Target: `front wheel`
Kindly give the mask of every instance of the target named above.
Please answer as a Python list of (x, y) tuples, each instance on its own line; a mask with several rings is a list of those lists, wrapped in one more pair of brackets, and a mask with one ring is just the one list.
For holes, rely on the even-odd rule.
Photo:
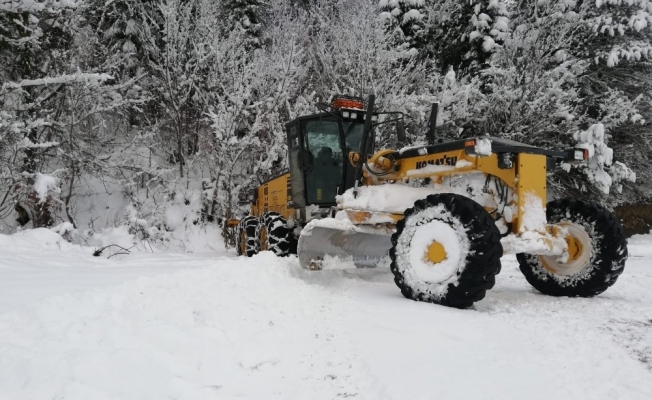
[(602, 293), (615, 283), (618, 277), (623, 271), (628, 254), (626, 241), (621, 224), (613, 214), (596, 202), (588, 202), (571, 199), (563, 199), (548, 203), (546, 212), (548, 222), (567, 229), (568, 258), (563, 260), (555, 256), (546, 256), (521, 253), (516, 255), (520, 269), (529, 283), (541, 293), (554, 296), (589, 297)]
[(500, 233), (489, 213), (473, 200), (457, 194), (444, 193), (431, 195), (425, 199), (417, 201), (414, 206), (406, 211), (402, 220), (397, 223), (396, 231), (392, 236), (393, 246), (390, 250), (391, 268), (397, 285), (405, 297), (415, 300), (430, 302), (458, 308), (465, 308), (484, 298), (486, 292), (495, 285), (495, 276), (500, 270), (500, 260), (503, 251), (500, 241)]

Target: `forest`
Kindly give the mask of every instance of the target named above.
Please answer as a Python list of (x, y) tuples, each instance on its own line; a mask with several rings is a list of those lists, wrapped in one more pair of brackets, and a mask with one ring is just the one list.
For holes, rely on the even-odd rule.
[[(194, 224), (219, 224), (226, 218), (243, 216), (243, 204), (255, 186), (287, 167), (285, 123), (298, 116), (315, 112), (317, 102), (328, 102), (336, 95), (375, 96), (378, 110), (405, 112), (407, 145), (424, 144), (431, 104), (439, 101), (438, 141), (489, 135), (552, 149), (586, 146), (592, 154), (587, 166), (564, 165), (550, 173), (551, 196), (597, 199), (611, 206), (647, 203), (652, 192), (650, 157), (652, 153), (652, 67), (652, 0), (75, 0), (0, 0), (0, 233), (38, 227), (57, 227), (87, 235), (109, 227), (125, 226), (140, 238), (156, 238)], [(390, 136), (377, 135), (377, 146), (395, 146)]]

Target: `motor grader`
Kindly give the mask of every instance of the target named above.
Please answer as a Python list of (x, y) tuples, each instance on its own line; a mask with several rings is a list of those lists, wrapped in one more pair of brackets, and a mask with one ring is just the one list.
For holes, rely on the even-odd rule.
[(312, 270), (327, 269), (334, 266), (373, 267), (389, 255), (395, 282), (406, 298), (460, 308), (469, 307), (494, 286), (503, 254), (516, 254), (521, 270), (528, 282), (544, 295), (593, 297), (611, 287), (622, 272), (627, 258), (627, 246), (621, 225), (612, 213), (596, 202), (573, 199), (559, 199), (547, 203), (547, 173), (561, 163), (582, 163), (587, 161), (590, 151), (582, 148), (554, 151), (490, 136), (435, 143), (437, 106), (433, 104), (427, 145), (397, 150), (374, 151), (376, 132), (381, 125), (394, 123), (398, 142), (404, 140), (403, 113), (374, 110), (375, 97), (370, 95), (366, 102), (356, 98), (338, 97), (330, 105), (320, 104), (321, 113), (299, 117), (286, 124), (289, 171), (263, 183), (253, 192), (250, 214), (238, 222), (237, 249), (240, 255), (252, 256), (260, 251), (271, 251), (280, 256), (297, 252), (301, 267)]

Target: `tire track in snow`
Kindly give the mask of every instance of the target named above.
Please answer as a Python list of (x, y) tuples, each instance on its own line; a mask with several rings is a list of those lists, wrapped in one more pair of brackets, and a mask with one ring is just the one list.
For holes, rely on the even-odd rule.
[(392, 281), (391, 273), (376, 271), (372, 278), (367, 271), (352, 288), (350, 322), (350, 332), (360, 357), (368, 363), (370, 373), (389, 399), (429, 399), (436, 398), (459, 399), (479, 398), (488, 399), (546, 399), (553, 398), (576, 399), (597, 398), (646, 400), (652, 398), (652, 373), (640, 358), (649, 356), (651, 333), (642, 322), (652, 317), (650, 286), (652, 282), (648, 267), (630, 263), (618, 283), (603, 295), (590, 299), (558, 298), (541, 295), (528, 285), (512, 258), (506, 258), (495, 288), (470, 310), (458, 310), (403, 299)]

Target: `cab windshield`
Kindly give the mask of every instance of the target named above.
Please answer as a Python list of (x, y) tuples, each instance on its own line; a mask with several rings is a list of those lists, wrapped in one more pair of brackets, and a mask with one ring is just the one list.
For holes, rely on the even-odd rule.
[(363, 132), (364, 124), (357, 122), (342, 122), (343, 128), (346, 145), (347, 154), (349, 151), (358, 152), (360, 148)]

